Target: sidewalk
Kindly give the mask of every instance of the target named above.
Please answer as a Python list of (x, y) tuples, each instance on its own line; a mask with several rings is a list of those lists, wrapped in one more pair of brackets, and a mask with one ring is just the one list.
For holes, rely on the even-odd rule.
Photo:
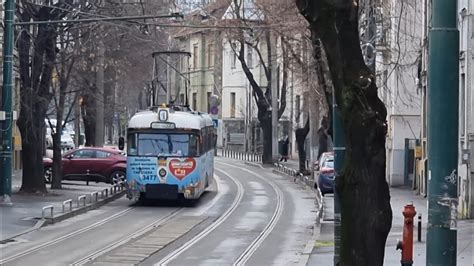
[(288, 161), (284, 162), (286, 161), (278, 162), (281, 164), (290, 168), (297, 170), (299, 169), (299, 162), (298, 160), (288, 159)]
[(32, 228), (42, 218), (42, 209), (44, 206), (53, 205), (55, 215), (62, 212), (62, 202), (71, 198), (73, 202), (73, 207), (77, 207), (77, 197), (83, 195), (89, 195), (93, 192), (100, 191), (107, 188), (110, 188), (110, 184), (90, 182), (88, 187), (85, 182), (75, 181), (64, 181), (61, 190), (51, 190), (47, 184), (48, 194), (24, 194), (19, 191), (21, 184), (21, 172), (15, 171), (12, 181), (12, 206), (0, 206), (0, 241), (14, 236)]
[[(400, 265), (400, 251), (395, 249), (397, 240), (402, 238), (403, 218), (402, 212), (404, 207), (407, 203), (413, 202), (415, 206), (417, 214), (422, 214), (422, 242), (417, 242), (417, 228), (415, 225), (414, 240), (414, 265), (426, 265), (426, 242), (427, 214), (427, 206), (426, 199), (418, 195), (414, 195), (412, 190), (403, 188), (391, 188), (391, 204), (393, 213), (392, 228), (387, 240), (385, 255), (385, 265), (391, 266)], [(314, 248), (307, 265), (333, 265), (334, 239), (333, 231), (334, 223), (333, 202), (334, 198), (331, 194), (323, 198), (324, 210), (323, 220), (320, 226), (320, 234), (318, 239), (315, 244)], [(458, 249), (457, 266), (470, 266), (474, 265), (473, 255), (474, 247), (473, 243), (474, 235), (474, 220), (460, 220), (458, 223)], [(417, 218), (415, 222), (417, 225)]]

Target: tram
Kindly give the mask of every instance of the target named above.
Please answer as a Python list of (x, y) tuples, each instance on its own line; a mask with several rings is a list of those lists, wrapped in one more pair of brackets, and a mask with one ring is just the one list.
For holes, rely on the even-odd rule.
[(130, 119), (127, 131), (127, 198), (132, 199), (154, 199), (175, 200), (182, 196), (186, 199), (198, 199), (213, 180), (214, 162), (214, 151), (216, 134), (212, 119), (208, 114), (192, 111), (185, 107), (171, 106), (163, 106), (147, 111), (139, 112)]

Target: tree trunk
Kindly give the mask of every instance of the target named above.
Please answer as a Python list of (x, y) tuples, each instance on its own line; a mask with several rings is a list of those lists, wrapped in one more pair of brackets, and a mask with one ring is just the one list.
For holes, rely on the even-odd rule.
[(105, 50), (104, 45), (102, 40), (100, 39), (98, 43), (97, 57), (96, 68), (97, 66), (96, 79), (96, 91), (95, 96), (96, 100), (95, 123), (95, 146), (103, 147), (105, 138), (104, 112), (105, 104), (104, 83), (104, 54)]
[(296, 133), (295, 131), (297, 145), (299, 158), (299, 169), (300, 173), (305, 173), (306, 171), (306, 160), (305, 141), (310, 129), (310, 120), (308, 119), (306, 123), (304, 128), (300, 128), (296, 129)]
[(322, 42), (327, 59), (335, 92), (336, 102), (341, 112), (342, 122), (345, 135), (346, 149), (344, 165), (341, 176), (336, 179), (336, 188), (341, 198), (341, 265), (383, 265), (386, 240), (391, 227), (392, 215), (389, 189), (385, 177), (385, 160), (386, 110), (384, 105), (378, 97), (374, 74), (366, 66), (361, 53), (358, 26), (358, 1), (346, 0), (336, 2), (319, 0), (320, 1), (296, 0), (297, 6), (308, 21), (313, 32), (312, 39), (315, 47), (318, 37)]
[[(43, 170), (43, 136), (45, 124), (44, 120), (46, 116), (47, 109), (52, 96), (50, 89), (54, 64), (56, 57), (56, 49), (55, 45), (57, 36), (55, 28), (47, 25), (39, 25), (37, 32), (32, 42), (31, 34), (28, 33), (29, 26), (23, 27), (18, 42), (18, 49), (20, 65), (20, 77), (21, 81), (20, 94), (20, 114), (17, 124), (20, 130), (22, 137), (22, 149), (23, 171), (21, 191), (30, 193), (39, 192), (46, 192), (46, 189)], [(40, 8), (36, 15), (38, 20), (46, 20), (51, 19), (50, 8)], [(29, 21), (32, 17), (26, 11), (20, 14), (21, 21)], [(34, 43), (34, 49), (31, 48)]]
[(272, 124), (271, 115), (266, 119), (261, 119), (260, 121), (263, 137), (263, 146), (262, 163), (265, 164), (271, 164), (273, 163), (272, 152)]
[(84, 124), (85, 146), (92, 147), (90, 146), (95, 146), (95, 99), (93, 95), (94, 90), (90, 87), (89, 90), (83, 94), (83, 104), (81, 108), (81, 112)]
[[(74, 138), (75, 146), (77, 149), (80, 145), (80, 138), (81, 134), (80, 121), (81, 116), (80, 111), (81, 113), (81, 109), (80, 104), (82, 103), (78, 100), (77, 100), (74, 105), (74, 128), (75, 134)], [(80, 95), (75, 95), (76, 99), (80, 99)]]
[(53, 134), (53, 156), (52, 175), (51, 188), (54, 189), (61, 189), (62, 169), (62, 164), (61, 143), (61, 133), (57, 131)]
[[(56, 111), (56, 124), (55, 133), (53, 136), (53, 166), (51, 188), (54, 189), (61, 189), (62, 169), (62, 153), (61, 140), (63, 128), (63, 119), (65, 104), (66, 92), (67, 86), (63, 77), (60, 77), (61, 82), (59, 90), (59, 102)], [(61, 71), (61, 75), (63, 75), (65, 71)]]

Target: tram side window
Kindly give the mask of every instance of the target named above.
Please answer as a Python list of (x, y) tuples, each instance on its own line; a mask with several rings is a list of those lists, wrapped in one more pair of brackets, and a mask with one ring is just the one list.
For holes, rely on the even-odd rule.
[(208, 131), (207, 128), (204, 128), (202, 132), (204, 133), (202, 133), (203, 143), (203, 152), (207, 152), (209, 149), (209, 145), (207, 135), (208, 135)]
[(189, 156), (198, 156), (200, 155), (199, 148), (199, 144), (198, 146), (199, 141), (198, 140), (199, 136), (192, 134), (190, 135), (189, 136)]
[(129, 134), (127, 140), (127, 151), (128, 155), (137, 155), (137, 147), (136, 134)]

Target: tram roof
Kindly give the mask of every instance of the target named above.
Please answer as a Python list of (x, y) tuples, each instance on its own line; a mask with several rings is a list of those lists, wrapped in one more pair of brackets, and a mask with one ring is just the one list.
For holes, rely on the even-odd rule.
[(213, 122), (211, 117), (205, 113), (195, 112), (175, 111), (171, 111), (167, 108), (160, 108), (157, 112), (153, 111), (144, 111), (136, 113), (129, 121), (128, 128), (143, 129), (147, 128), (151, 128), (151, 124), (155, 122), (163, 122), (159, 120), (159, 116), (158, 112), (161, 110), (167, 110), (168, 114), (168, 119), (164, 122), (168, 123), (174, 123), (177, 129), (201, 129), (208, 126), (213, 126)]

